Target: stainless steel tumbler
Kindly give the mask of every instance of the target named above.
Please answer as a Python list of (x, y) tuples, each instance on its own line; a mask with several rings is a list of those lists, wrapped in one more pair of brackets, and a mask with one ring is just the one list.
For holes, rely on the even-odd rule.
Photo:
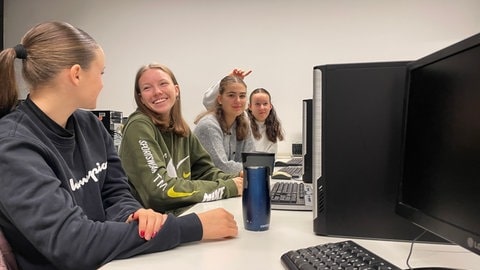
[(244, 226), (246, 230), (257, 231), (264, 231), (269, 229), (271, 208), (270, 199), (269, 171), (266, 166), (255, 166), (253, 167), (248, 167), (244, 168), (244, 176), (243, 189), (242, 202)]

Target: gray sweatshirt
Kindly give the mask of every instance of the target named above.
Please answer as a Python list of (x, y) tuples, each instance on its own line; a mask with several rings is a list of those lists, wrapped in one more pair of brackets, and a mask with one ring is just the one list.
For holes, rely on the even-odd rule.
[(241, 155), (242, 152), (254, 152), (255, 148), (253, 138), (251, 131), (247, 138), (241, 141), (236, 140), (236, 124), (234, 123), (230, 129), (228, 134), (224, 134), (216, 117), (212, 114), (208, 114), (199, 120), (194, 130), (194, 133), (207, 151), (210, 154), (215, 165), (223, 171), (229, 173), (237, 173), (243, 170)]

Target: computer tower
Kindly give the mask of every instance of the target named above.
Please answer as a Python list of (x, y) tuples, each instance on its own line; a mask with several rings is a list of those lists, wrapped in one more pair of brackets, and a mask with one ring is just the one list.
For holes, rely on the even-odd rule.
[[(361, 238), (403, 240), (413, 240), (423, 231), (396, 214), (394, 210), (401, 173), (402, 151), (402, 137), (404, 102), (404, 95), (406, 87), (406, 61), (396, 62), (364, 63), (324, 65), (314, 67), (313, 119), (314, 123), (313, 157), (314, 201), (314, 232), (319, 235)], [(419, 241), (442, 242), (445, 241), (431, 234), (426, 234)]]
[(118, 151), (121, 141), (121, 131), (122, 127), (123, 113), (119, 111), (103, 110), (93, 110), (92, 113), (94, 113), (97, 117), (103, 124), (112, 137), (114, 141), (114, 144)]

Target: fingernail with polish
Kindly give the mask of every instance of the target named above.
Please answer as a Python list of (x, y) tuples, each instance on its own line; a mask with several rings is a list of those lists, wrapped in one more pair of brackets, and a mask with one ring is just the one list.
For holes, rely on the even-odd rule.
[(140, 235), (143, 239), (145, 235), (145, 231), (140, 231)]

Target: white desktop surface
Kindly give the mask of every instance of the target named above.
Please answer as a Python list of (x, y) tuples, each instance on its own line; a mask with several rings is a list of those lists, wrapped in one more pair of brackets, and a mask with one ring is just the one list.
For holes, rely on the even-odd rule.
[[(237, 197), (224, 200), (197, 204), (187, 212), (200, 212), (218, 207), (222, 207), (233, 213), (240, 229), (237, 238), (215, 241), (204, 241), (185, 244), (168, 251), (137, 256), (129, 259), (117, 260), (111, 262), (101, 268), (102, 270), (117, 269), (212, 269), (285, 269), (280, 260), (281, 255), (287, 251), (325, 243), (347, 240), (347, 238), (337, 238), (320, 236), (313, 234), (313, 212), (272, 210), (270, 230), (261, 232), (246, 231), (243, 226), (241, 198)], [(409, 262), (411, 267), (429, 267), (438, 266), (469, 270), (480, 270), (480, 257), (456, 245), (442, 245), (419, 243), (414, 243), (413, 252)], [(408, 269), (405, 262), (409, 252), (410, 242), (402, 242), (356, 239), (351, 239), (373, 252), (401, 268)]]

